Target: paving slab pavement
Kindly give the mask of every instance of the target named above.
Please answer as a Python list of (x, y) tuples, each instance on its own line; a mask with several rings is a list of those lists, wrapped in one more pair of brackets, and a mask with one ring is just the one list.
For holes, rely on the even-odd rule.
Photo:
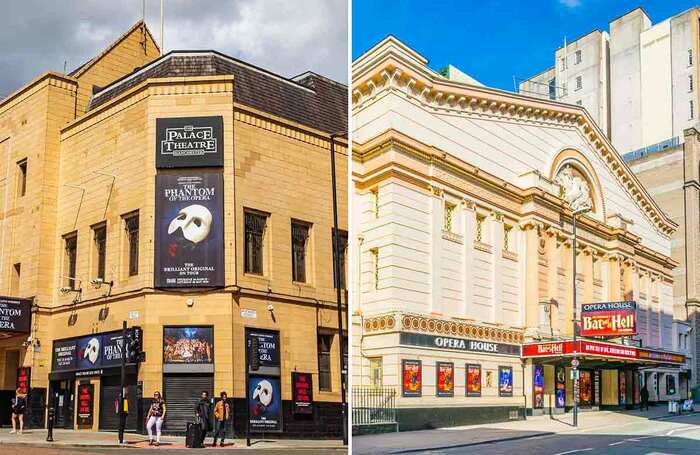
[[(24, 444), (34, 446), (61, 447), (115, 447), (148, 448), (148, 438), (144, 435), (129, 433), (125, 433), (125, 445), (119, 445), (116, 432), (103, 432), (81, 431), (57, 429), (53, 431), (54, 442), (46, 442), (47, 430), (43, 429), (26, 430), (23, 434), (10, 434), (10, 429), (0, 427), (0, 446), (4, 444)], [(275, 439), (268, 438), (264, 439), (251, 439), (251, 449), (340, 449), (344, 447), (341, 440), (315, 440)], [(185, 449), (185, 438), (174, 436), (162, 436), (160, 447), (172, 449)], [(245, 448), (247, 443), (245, 439), (226, 440), (225, 448)], [(208, 437), (204, 444), (208, 447), (211, 445), (212, 439)]]

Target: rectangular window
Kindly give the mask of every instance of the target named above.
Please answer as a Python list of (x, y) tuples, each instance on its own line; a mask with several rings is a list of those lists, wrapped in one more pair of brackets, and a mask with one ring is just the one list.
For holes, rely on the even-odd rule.
[(17, 263), (13, 265), (12, 273), (12, 277), (10, 285), (10, 296), (19, 297), (20, 286), (21, 272), (21, 263)]
[(561, 58), (560, 60), (561, 64), (561, 70), (565, 70), (567, 69), (566, 60), (565, 58)]
[(76, 269), (77, 247), (77, 233), (73, 233), (64, 237), (64, 265), (65, 285), (71, 289), (76, 289)]
[(26, 194), (27, 168), (27, 159), (23, 159), (17, 163), (18, 169), (18, 196), (21, 197)]
[(443, 230), (450, 232), (453, 232), (453, 218), (456, 205), (448, 202), (444, 202), (444, 215)]
[(124, 224), (126, 232), (128, 244), (128, 275), (133, 276), (138, 275), (139, 265), (139, 215), (138, 212), (124, 217)]
[(582, 100), (577, 100), (576, 103), (577, 105), (582, 106)]
[(554, 100), (556, 100), (556, 80), (557, 79), (554, 78), (550, 79), (548, 85), (548, 89), (549, 99)]
[(575, 53), (575, 64), (580, 64), (582, 61), (582, 52), (581, 50), (577, 50)]
[(375, 388), (382, 388), (382, 357), (377, 357), (369, 359), (370, 380), (370, 385)]
[(94, 261), (94, 277), (103, 280), (105, 279), (106, 256), (106, 224), (102, 224), (93, 228), (93, 233), (95, 250)]
[(693, 53), (692, 49), (689, 49), (688, 52), (688, 65), (691, 66), (693, 65)]
[(264, 264), (263, 260), (264, 254), (264, 237), (266, 229), (267, 215), (245, 211), (245, 260), (244, 269), (245, 273), (249, 273), (261, 275), (264, 273)]
[(370, 251), (372, 262), (372, 270), (373, 276), (372, 274), (373, 287), (374, 291), (379, 289), (379, 252), (378, 248), (371, 248)]
[(291, 227), (292, 259), (292, 280), (296, 282), (306, 283), (306, 266), (307, 250), (310, 228), (309, 224), (292, 220)]
[(694, 117), (694, 102), (695, 101), (691, 100), (689, 102), (689, 119), (693, 119)]
[(576, 80), (575, 78), (576, 84), (576, 90), (580, 90), (582, 87), (582, 76), (576, 76)]
[(693, 76), (691, 75), (689, 75), (688, 77), (688, 81), (689, 87), (688, 89), (691, 93), (694, 89)]
[(320, 334), (317, 337), (318, 364), (319, 382), (319, 390), (328, 392), (332, 390), (331, 373), (331, 349), (333, 337), (332, 335)]
[[(334, 275), (334, 288), (346, 289), (346, 278), (347, 274), (346, 265), (346, 259), (348, 239), (348, 232), (339, 229), (338, 234), (338, 242), (339, 256), (335, 249), (335, 243), (333, 243), (334, 260), (338, 259), (339, 263), (340, 276), (339, 277), (335, 275), (335, 266), (333, 267)], [(332, 230), (332, 235), (335, 235), (335, 229)], [(334, 242), (334, 238), (331, 238), (332, 242)]]

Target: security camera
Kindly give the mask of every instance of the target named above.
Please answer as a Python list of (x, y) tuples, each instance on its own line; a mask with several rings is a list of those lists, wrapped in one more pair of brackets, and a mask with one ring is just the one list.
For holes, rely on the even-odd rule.
[(194, 300), (190, 298), (191, 299), (187, 299), (186, 303), (188, 307), (192, 307), (194, 304)]
[(61, 287), (59, 290), (59, 291), (61, 295), (66, 295), (72, 291), (73, 290), (69, 287)]
[(274, 311), (274, 305), (272, 304), (268, 304), (267, 306), (267, 310), (271, 312)]
[(95, 289), (99, 289), (104, 282), (104, 279), (102, 278), (95, 278), (91, 280), (90, 279), (90, 283)]

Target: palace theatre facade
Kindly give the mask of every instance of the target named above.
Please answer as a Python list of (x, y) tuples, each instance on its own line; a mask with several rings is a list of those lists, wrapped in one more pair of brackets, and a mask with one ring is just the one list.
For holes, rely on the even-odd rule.
[[(346, 86), (309, 72), (292, 80), (213, 51), (172, 52), (162, 56), (144, 23), (138, 23), (99, 55), (68, 75), (45, 73), (0, 102), (0, 144), (3, 214), (0, 224), (0, 294), (29, 299), (31, 317), (0, 341), (0, 398), (8, 402), (21, 378), (27, 378), (32, 426), (44, 426), (46, 404), (56, 410), (56, 427), (92, 430), (116, 430), (122, 354), (122, 323), (138, 328), (146, 359), (126, 365), (128, 430), (143, 430), (145, 413), (155, 390), (163, 393), (168, 409), (164, 432), (182, 434), (202, 390), (217, 398), (222, 390), (228, 392), (237, 434), (245, 434), (247, 406), (251, 408), (251, 432), (323, 438), (341, 434), (341, 366), (336, 287), (344, 287), (344, 276), (333, 277), (331, 134), (347, 129)], [(347, 143), (335, 143), (340, 236), (338, 256), (344, 262), (347, 224), (346, 201)], [(262, 407), (252, 392), (257, 387), (269, 392)], [(0, 299), (0, 327), (4, 306)]]
[[(638, 401), (639, 386), (647, 381), (652, 401), (681, 398), (677, 375), (685, 356), (672, 350), (673, 316), (671, 236), (677, 227), (656, 204), (583, 108), (486, 88), (454, 69), (439, 74), (428, 67), (426, 58), (390, 36), (353, 62), (352, 104), (353, 126), (353, 192), (354, 272), (358, 278), (353, 300), (353, 387), (396, 389), (399, 428), (413, 429), (517, 418), (527, 414), (570, 408), (574, 395), (570, 370), (573, 351), (573, 284), (576, 279), (577, 306), (618, 301), (631, 315), (634, 327), (615, 337), (594, 335), (577, 339), (582, 404), (620, 407)], [(574, 251), (572, 201), (584, 201), (590, 209), (577, 216), (577, 243)]]

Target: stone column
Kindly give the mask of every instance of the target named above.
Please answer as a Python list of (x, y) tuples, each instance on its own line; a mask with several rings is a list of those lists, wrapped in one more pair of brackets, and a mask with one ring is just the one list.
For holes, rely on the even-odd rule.
[(473, 299), (474, 294), (473, 281), (474, 249), (474, 243), (476, 227), (476, 207), (474, 202), (466, 199), (462, 203), (463, 209), (462, 211), (463, 215), (464, 236), (463, 249), (464, 254), (463, 265), (463, 306), (462, 313), (464, 317), (473, 318), (476, 316), (473, 312)]
[(525, 336), (529, 337), (537, 335), (539, 324), (539, 303), (538, 280), (538, 255), (539, 240), (537, 224), (533, 222), (528, 222), (521, 225), (525, 240), (524, 256), (525, 266), (525, 325), (526, 329)]
[(441, 282), (441, 249), (443, 221), (443, 207), (444, 203), (443, 196), (443, 190), (436, 187), (431, 187), (431, 242), (430, 249), (431, 253), (430, 257), (431, 283), (431, 313), (439, 316), (443, 314), (441, 293), (442, 289)]
[(700, 323), (700, 233), (698, 227), (700, 223), (700, 133), (696, 127), (685, 129), (684, 156), (684, 179), (685, 217), (686, 275), (687, 290), (686, 301), (689, 318), (693, 328), (691, 335), (690, 349), (692, 357), (691, 367), (692, 371), (691, 376), (692, 386), (700, 384)]

